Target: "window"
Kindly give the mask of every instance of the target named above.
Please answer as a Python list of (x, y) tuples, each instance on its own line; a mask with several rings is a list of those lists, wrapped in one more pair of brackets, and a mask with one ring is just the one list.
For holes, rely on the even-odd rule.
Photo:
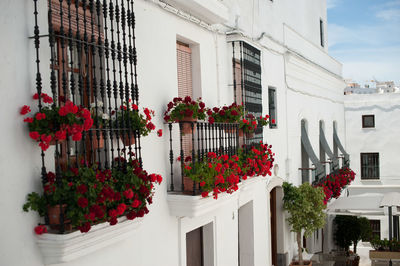
[(362, 128), (374, 128), (375, 126), (374, 115), (363, 115), (362, 118)]
[(324, 24), (321, 18), (320, 21), (320, 43), (323, 48), (324, 46)]
[(268, 101), (269, 106), (269, 110), (270, 122), (269, 127), (272, 128), (276, 128), (277, 126), (277, 117), (276, 98), (276, 89), (272, 87), (269, 87), (268, 90), (268, 97), (269, 103)]
[(379, 179), (379, 153), (361, 153), (361, 179)]
[[(262, 95), (261, 72), (261, 54), (259, 50), (244, 42), (239, 41), (237, 42), (232, 42), (233, 54), (233, 79), (234, 99), (237, 104), (243, 104), (246, 111), (252, 114), (256, 117), (260, 117), (262, 114)], [(255, 131), (255, 137), (248, 139), (250, 143), (263, 141), (263, 127), (257, 127)]]
[(380, 220), (369, 220), (372, 232), (372, 239), (377, 238), (381, 239), (380, 238)]

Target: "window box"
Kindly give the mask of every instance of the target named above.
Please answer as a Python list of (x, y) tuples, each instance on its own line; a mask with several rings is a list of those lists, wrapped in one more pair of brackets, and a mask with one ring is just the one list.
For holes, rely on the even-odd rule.
[(393, 259), (400, 260), (400, 252), (381, 251), (371, 250), (370, 250), (369, 253), (369, 258), (372, 260), (388, 260)]
[(45, 234), (37, 236), (37, 243), (44, 259), (44, 264), (53, 264), (67, 262), (86, 255), (102, 248), (109, 246), (127, 238), (142, 224), (143, 219), (139, 218), (132, 220), (128, 220), (124, 217), (120, 218), (118, 224), (114, 226), (109, 226), (108, 222), (107, 222), (93, 226), (90, 232), (83, 234), (81, 232), (77, 231), (67, 234), (59, 235), (61, 234)]

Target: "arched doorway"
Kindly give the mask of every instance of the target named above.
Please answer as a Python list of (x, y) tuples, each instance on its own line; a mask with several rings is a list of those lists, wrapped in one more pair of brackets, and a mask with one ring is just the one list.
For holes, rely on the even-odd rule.
[(283, 242), (284, 236), (284, 222), (282, 201), (283, 199), (283, 192), (282, 187), (278, 186), (274, 186), (270, 191), (270, 197), (269, 201), (270, 207), (270, 228), (271, 236), (270, 241), (271, 261), (271, 265), (278, 266), (286, 266), (286, 258), (284, 250), (284, 246)]

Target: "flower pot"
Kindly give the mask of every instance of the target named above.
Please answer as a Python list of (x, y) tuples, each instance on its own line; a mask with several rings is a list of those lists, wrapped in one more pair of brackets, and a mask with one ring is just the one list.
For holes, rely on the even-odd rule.
[(59, 230), (60, 228), (60, 216), (61, 212), (63, 213), (64, 217), (64, 230), (71, 230), (72, 228), (70, 221), (71, 220), (67, 220), (65, 214), (65, 210), (67, 206), (66, 204), (61, 205), (63, 206), (58, 205), (52, 206), (48, 206), (47, 208), (47, 212), (49, 220), (49, 225), (51, 229)]
[(255, 132), (248, 132), (250, 133), (246, 133), (246, 138), (247, 138), (250, 139), (248, 138), (253, 138), (255, 134), (253, 133)]
[[(193, 195), (194, 189), (193, 191), (194, 181), (188, 177), (184, 177), (183, 179), (184, 191), (182, 191), (186, 194), (188, 194)], [(200, 191), (195, 191), (195, 193), (196, 195), (200, 193)]]
[(304, 260), (302, 265), (300, 265), (298, 261), (292, 261), (289, 266), (312, 266), (312, 261), (308, 261)]
[(126, 146), (130, 146), (135, 144), (135, 137), (133, 133), (130, 134), (130, 136), (126, 133), (125, 133), (119, 137), (121, 138), (121, 139), (125, 147)]
[[(182, 134), (191, 134), (196, 130), (196, 126), (197, 118), (189, 117), (185, 117), (179, 121), (178, 122), (182, 123)], [(193, 125), (193, 131), (192, 128), (192, 123)]]

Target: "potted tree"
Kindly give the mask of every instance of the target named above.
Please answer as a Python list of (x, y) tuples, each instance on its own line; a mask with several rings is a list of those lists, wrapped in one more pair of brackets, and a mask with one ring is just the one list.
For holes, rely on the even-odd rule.
[(336, 244), (340, 247), (345, 251), (347, 256), (350, 256), (349, 248), (352, 243), (353, 245), (353, 258), (348, 258), (353, 261), (358, 261), (357, 257), (357, 245), (360, 240), (369, 241), (372, 233), (368, 219), (364, 217), (337, 215), (334, 220), (335, 228), (334, 237)]
[(315, 188), (308, 183), (303, 183), (299, 188), (289, 183), (285, 182), (283, 185), (284, 192), (283, 205), (284, 209), (289, 212), (290, 215), (287, 220), (292, 228), (292, 231), (296, 233), (296, 237), (298, 248), (299, 260), (291, 263), (290, 265), (312, 265), (312, 261), (303, 261), (302, 251), (303, 253), (302, 242), (302, 231), (306, 237), (311, 235), (315, 231), (323, 227), (325, 223), (325, 215), (324, 211), (325, 207), (323, 200), (324, 200), (324, 194), (322, 188)]

